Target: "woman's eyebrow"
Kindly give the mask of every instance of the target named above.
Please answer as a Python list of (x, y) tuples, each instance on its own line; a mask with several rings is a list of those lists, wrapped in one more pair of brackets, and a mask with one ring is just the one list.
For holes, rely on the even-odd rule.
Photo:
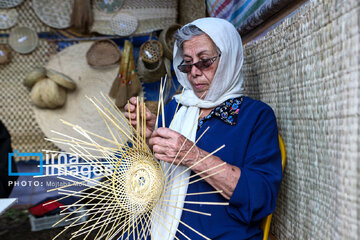
[[(198, 56), (199, 56), (205, 53), (210, 53), (210, 51), (208, 50), (204, 50), (199, 52), (195, 55)], [(190, 55), (184, 54), (183, 57), (187, 57), (192, 58)]]

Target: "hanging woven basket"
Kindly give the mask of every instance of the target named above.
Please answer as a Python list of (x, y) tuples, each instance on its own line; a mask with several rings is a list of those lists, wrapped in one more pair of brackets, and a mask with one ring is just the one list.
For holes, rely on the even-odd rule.
[(181, 28), (182, 25), (178, 24), (173, 24), (166, 28), (160, 33), (159, 40), (163, 46), (164, 54), (164, 56), (171, 60), (173, 59), (173, 50), (175, 42), (174, 35), (177, 30)]
[(155, 63), (159, 62), (163, 55), (163, 49), (162, 45), (159, 41), (151, 39), (141, 45), (140, 50), (140, 54), (142, 61), (149, 63)]

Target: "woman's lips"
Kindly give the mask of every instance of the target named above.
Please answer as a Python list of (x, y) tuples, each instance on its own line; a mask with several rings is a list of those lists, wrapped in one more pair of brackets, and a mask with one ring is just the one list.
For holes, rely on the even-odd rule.
[(206, 84), (194, 84), (195, 89), (199, 89), (203, 88)]

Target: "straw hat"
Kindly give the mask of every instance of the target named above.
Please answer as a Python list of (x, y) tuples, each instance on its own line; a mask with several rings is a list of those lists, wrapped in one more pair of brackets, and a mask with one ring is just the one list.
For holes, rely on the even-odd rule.
[[(55, 55), (53, 55), (45, 67), (62, 73), (68, 76), (76, 82), (77, 88), (67, 96), (66, 104), (62, 108), (53, 110), (47, 109), (41, 109), (34, 107), (35, 117), (40, 127), (47, 137), (59, 137), (54, 133), (50, 131), (53, 130), (73, 136), (74, 132), (71, 128), (61, 123), (60, 119), (73, 123), (107, 138), (112, 139), (101, 117), (92, 103), (87, 100), (85, 96), (101, 98), (101, 92), (106, 95), (109, 91), (112, 83), (117, 74), (118, 66), (112, 66), (102, 69), (95, 69), (87, 64), (86, 53), (94, 42), (86, 42), (73, 45), (68, 47)], [(57, 143), (57, 146), (63, 150), (70, 151), (69, 146)], [(99, 141), (99, 144), (104, 144), (106, 147), (108, 143)]]
[(5, 10), (0, 10), (0, 29), (7, 29), (12, 27), (17, 23), (18, 17), (18, 12), (15, 10), (17, 9), (3, 9)]

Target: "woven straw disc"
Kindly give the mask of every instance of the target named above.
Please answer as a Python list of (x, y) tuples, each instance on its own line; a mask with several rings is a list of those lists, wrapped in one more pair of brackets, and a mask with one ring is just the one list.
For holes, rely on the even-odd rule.
[(120, 36), (128, 36), (134, 33), (136, 30), (138, 26), (138, 19), (129, 12), (125, 12), (127, 13), (120, 13), (113, 16), (110, 21), (110, 26), (113, 32), (116, 34)]
[[(164, 188), (165, 177), (161, 166), (157, 160), (155, 160), (153, 156), (137, 152), (126, 156), (127, 159), (118, 162), (120, 163), (114, 171), (113, 191), (119, 204), (127, 211), (138, 214), (151, 210), (156, 203), (160, 198)], [(120, 184), (116, 181), (123, 182)], [(124, 166), (130, 164), (132, 166)]]
[(12, 48), (15, 51), (24, 54), (30, 53), (31, 52), (37, 47), (38, 43), (38, 37), (36, 32), (29, 28), (25, 27), (17, 27), (12, 30), (9, 37), (9, 44)]
[[(109, 132), (103, 120), (91, 102), (87, 100), (85, 96), (101, 98), (101, 91), (106, 95), (109, 91), (118, 71), (118, 66), (113, 66), (103, 69), (95, 69), (89, 66), (86, 59), (86, 52), (94, 42), (87, 42), (70, 46), (55, 55), (53, 55), (45, 67), (58, 71), (68, 76), (76, 82), (77, 88), (72, 92), (68, 92), (66, 104), (60, 109), (53, 110), (33, 108), (35, 113), (35, 117), (40, 127), (47, 137), (51, 138), (55, 138), (60, 136), (50, 131), (55, 130), (62, 133), (76, 137), (83, 138), (79, 133), (77, 136), (73, 129), (61, 123), (60, 118), (80, 126), (85, 129), (89, 130), (111, 140), (112, 136)], [(58, 148), (71, 153), (69, 145), (57, 144)], [(113, 147), (113, 145), (105, 141), (95, 139), (98, 143), (104, 146), (109, 146)]]
[(11, 8), (16, 6), (22, 3), (25, 0), (0, 0), (0, 8)]
[(95, 0), (95, 5), (99, 10), (107, 13), (111, 13), (116, 12), (120, 10), (124, 2), (123, 0), (110, 0), (112, 1), (106, 0)]
[(149, 63), (154, 63), (159, 62), (163, 55), (163, 50), (162, 45), (159, 41), (153, 40), (149, 40), (147, 41), (141, 45), (140, 51), (140, 55), (141, 55), (143, 61)]
[(55, 28), (62, 29), (66, 28), (70, 26), (70, 22), (73, 5), (74, 0), (51, 0), (53, 1), (45, 0), (33, 0), (33, 8), (35, 12), (42, 22), (43, 21), (46, 25)]
[(15, 10), (17, 9), (12, 9), (8, 10), (0, 10), (0, 29), (7, 29), (13, 27), (17, 22), (18, 16), (18, 12)]

